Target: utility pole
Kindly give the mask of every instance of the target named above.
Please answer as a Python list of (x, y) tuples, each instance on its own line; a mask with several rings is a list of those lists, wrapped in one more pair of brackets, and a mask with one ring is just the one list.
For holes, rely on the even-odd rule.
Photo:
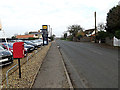
[(97, 43), (96, 38), (96, 29), (97, 31), (96, 24), (96, 12), (94, 12), (95, 22), (95, 43)]
[(52, 35), (52, 27), (51, 29), (51, 37)]

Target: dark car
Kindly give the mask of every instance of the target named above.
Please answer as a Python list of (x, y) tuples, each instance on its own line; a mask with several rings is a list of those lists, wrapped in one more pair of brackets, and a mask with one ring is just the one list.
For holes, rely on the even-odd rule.
[(0, 45), (0, 66), (8, 65), (9, 64), (13, 63), (13, 56), (11, 52), (7, 50), (3, 49)]
[(34, 46), (35, 50), (36, 49), (38, 48), (37, 44), (33, 43), (29, 41), (24, 41), (25, 44)]

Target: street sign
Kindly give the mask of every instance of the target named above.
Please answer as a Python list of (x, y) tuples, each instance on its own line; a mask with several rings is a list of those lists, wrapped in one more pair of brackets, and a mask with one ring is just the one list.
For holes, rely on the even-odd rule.
[(48, 25), (42, 25), (42, 30), (41, 28), (43, 35), (42, 33), (43, 41), (43, 45), (48, 45), (48, 30), (47, 32)]
[(42, 25), (42, 29), (44, 30), (47, 30), (47, 25)]

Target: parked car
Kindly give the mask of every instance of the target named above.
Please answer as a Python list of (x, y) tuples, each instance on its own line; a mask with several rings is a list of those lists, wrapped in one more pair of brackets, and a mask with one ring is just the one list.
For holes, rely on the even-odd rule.
[[(13, 44), (15, 43), (8, 43), (9, 51), (11, 51), (13, 54)], [(2, 43), (2, 46), (3, 48), (8, 50), (7, 45), (6, 43)], [(24, 55), (27, 56), (27, 52), (28, 48), (24, 48)]]
[(25, 43), (24, 42), (24, 47), (27, 48), (28, 48), (27, 51), (28, 53), (33, 51), (35, 49), (34, 46), (30, 45), (28, 45)]
[(2, 66), (7, 65), (13, 63), (13, 56), (11, 52), (7, 50), (6, 50), (0, 46), (0, 66)]
[(43, 40), (41, 39), (37, 39), (39, 40), (35, 40), (38, 42), (42, 45), (43, 45)]
[(12, 40), (9, 42), (23, 42), (23, 40)]
[(41, 45), (41, 43), (36, 40), (33, 40), (29, 42), (35, 43), (39, 48)]
[(30, 45), (34, 46), (35, 50), (36, 49), (38, 48), (37, 44), (33, 43), (29, 41), (24, 41), (24, 43), (28, 44), (26, 45)]
[(8, 48), (9, 46), (9, 52), (10, 50), (13, 54), (13, 49), (12, 45), (8, 44), (8, 46), (7, 48), (7, 44), (6, 43), (2, 43), (0, 44), (4, 49), (8, 50)]

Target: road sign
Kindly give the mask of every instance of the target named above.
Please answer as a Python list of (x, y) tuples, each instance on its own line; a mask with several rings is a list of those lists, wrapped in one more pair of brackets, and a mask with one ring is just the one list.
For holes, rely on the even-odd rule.
[(43, 45), (48, 45), (48, 25), (42, 25), (42, 30), (41, 28), (43, 35), (42, 33), (43, 41)]
[(47, 25), (42, 25), (42, 29), (44, 30), (47, 30)]

